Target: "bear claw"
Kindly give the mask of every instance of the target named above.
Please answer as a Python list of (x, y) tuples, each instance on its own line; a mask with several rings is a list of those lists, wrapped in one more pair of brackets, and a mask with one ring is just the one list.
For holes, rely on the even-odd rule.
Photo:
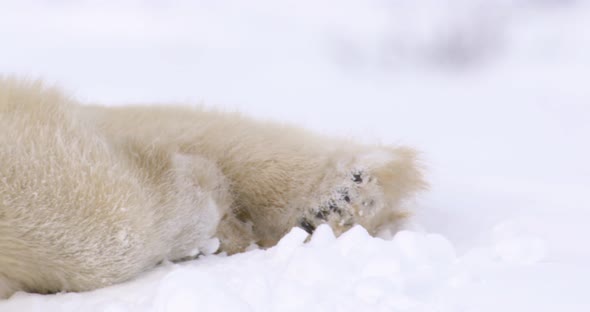
[(319, 224), (326, 223), (348, 228), (357, 223), (356, 217), (363, 216), (363, 209), (370, 209), (375, 203), (375, 199), (360, 196), (362, 189), (368, 187), (368, 182), (372, 181), (372, 177), (366, 175), (365, 171), (359, 170), (355, 170), (350, 173), (351, 179), (343, 181), (343, 184), (333, 189), (324, 199), (320, 204), (309, 210), (305, 216), (299, 221), (299, 226), (311, 234)]

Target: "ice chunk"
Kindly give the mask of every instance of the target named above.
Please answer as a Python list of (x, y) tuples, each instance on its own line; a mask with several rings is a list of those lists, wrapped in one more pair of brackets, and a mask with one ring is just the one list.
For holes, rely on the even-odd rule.
[(199, 250), (201, 250), (199, 251), (206, 255), (215, 253), (219, 248), (220, 244), (220, 242), (218, 238), (211, 238), (213, 239), (209, 239)]
[(336, 240), (336, 238), (331, 228), (326, 224), (321, 224), (314, 232), (310, 242), (310, 246), (319, 247), (328, 245)]

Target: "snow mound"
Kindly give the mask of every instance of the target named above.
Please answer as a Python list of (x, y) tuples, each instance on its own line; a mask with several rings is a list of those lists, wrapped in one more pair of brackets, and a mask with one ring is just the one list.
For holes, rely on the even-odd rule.
[(463, 256), (457, 256), (453, 244), (441, 235), (409, 231), (400, 231), (390, 240), (371, 237), (363, 227), (356, 226), (336, 239), (329, 226), (321, 225), (306, 244), (307, 233), (296, 227), (274, 247), (267, 250), (254, 250), (233, 256), (211, 255), (190, 262), (166, 265), (132, 282), (83, 294), (70, 293), (47, 296), (19, 293), (10, 300), (0, 303), (1, 311), (235, 311), (460, 311), (469, 307), (469, 301), (464, 300), (464, 291), (481, 286), (484, 277), (520, 266), (533, 263), (540, 258), (539, 242), (511, 232), (510, 223), (497, 226), (497, 240), (487, 248), (473, 251)]

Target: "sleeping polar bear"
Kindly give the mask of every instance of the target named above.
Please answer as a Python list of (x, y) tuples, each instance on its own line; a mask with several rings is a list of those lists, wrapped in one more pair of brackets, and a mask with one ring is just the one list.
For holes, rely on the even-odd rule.
[(384, 227), (398, 226), (408, 214), (403, 203), (425, 187), (413, 150), (405, 147), (370, 146), (339, 139), (322, 137), (295, 127), (251, 120), (238, 114), (205, 111), (191, 107), (155, 106), (103, 107), (82, 105), (54, 88), (45, 87), (42, 83), (0, 77), (0, 299), (20, 290), (42, 293), (91, 290), (127, 280), (165, 260), (178, 261), (213, 252), (237, 253), (254, 244), (263, 247), (273, 246), (292, 227), (298, 226), (311, 233), (319, 224), (328, 223), (338, 235), (355, 224), (362, 225), (374, 234)]

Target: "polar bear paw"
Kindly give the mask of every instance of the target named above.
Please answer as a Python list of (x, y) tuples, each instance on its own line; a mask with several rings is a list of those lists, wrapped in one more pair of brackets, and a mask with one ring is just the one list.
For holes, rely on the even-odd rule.
[(320, 224), (327, 223), (338, 233), (343, 232), (350, 228), (354, 225), (359, 223), (360, 219), (369, 217), (377, 212), (382, 192), (376, 182), (376, 180), (367, 169), (361, 169), (357, 168), (352, 170), (324, 196), (320, 197), (319, 201), (316, 205), (312, 205), (305, 211), (299, 221), (299, 227), (311, 234)]

